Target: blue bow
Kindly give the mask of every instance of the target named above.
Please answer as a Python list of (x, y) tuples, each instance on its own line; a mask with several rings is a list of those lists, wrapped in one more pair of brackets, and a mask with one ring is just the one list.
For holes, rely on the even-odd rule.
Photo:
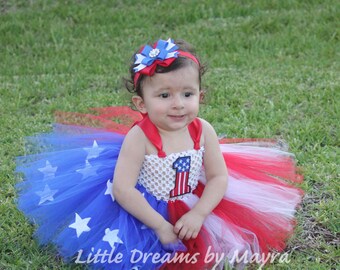
[(138, 72), (147, 67), (152, 65), (156, 60), (159, 60), (163, 61), (169, 58), (177, 58), (178, 56), (178, 50), (177, 52), (178, 47), (170, 37), (167, 41), (163, 40), (158, 40), (157, 44), (154, 48), (148, 45), (145, 46), (141, 52), (135, 55), (135, 60), (134, 64), (138, 65), (139, 66), (134, 67), (134, 72)]

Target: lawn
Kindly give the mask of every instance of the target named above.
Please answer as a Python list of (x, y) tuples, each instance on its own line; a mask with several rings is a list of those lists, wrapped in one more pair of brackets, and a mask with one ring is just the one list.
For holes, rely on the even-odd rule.
[(337, 269), (340, 260), (339, 247), (339, 157), (340, 83), (339, 32), (340, 5), (338, 1), (297, 0), (219, 1), (36, 1), (13, 1), (0, 1), (0, 226), (0, 269), (80, 269), (79, 266), (65, 264), (55, 254), (52, 247), (39, 247), (33, 237), (34, 229), (16, 207), (16, 196), (15, 183), (19, 180), (15, 173), (15, 157), (25, 154), (24, 137), (51, 130), (55, 111), (68, 111), (87, 112), (89, 107), (97, 107), (128, 104), (129, 98), (123, 86), (122, 77), (127, 76), (130, 57), (141, 44), (168, 37), (185, 39), (195, 46), (197, 52), (208, 67), (203, 83), (207, 91), (206, 103), (201, 107), (200, 116), (211, 122), (219, 134), (232, 138), (274, 138), (287, 142), (304, 174), (305, 180), (302, 186), (306, 194), (297, 215), (298, 223), (295, 234), (288, 244), (289, 263), (275, 261), (265, 269)]

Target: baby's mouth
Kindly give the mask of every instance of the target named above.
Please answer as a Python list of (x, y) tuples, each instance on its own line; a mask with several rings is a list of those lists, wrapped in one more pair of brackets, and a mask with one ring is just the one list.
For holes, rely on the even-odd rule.
[(177, 119), (183, 119), (185, 115), (169, 115), (170, 118)]

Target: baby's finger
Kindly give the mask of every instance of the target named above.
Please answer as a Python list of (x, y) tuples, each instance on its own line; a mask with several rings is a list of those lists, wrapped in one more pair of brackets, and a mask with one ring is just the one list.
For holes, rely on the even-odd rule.
[(198, 231), (196, 231), (192, 234), (191, 238), (193, 239), (197, 238), (198, 234)]
[(179, 221), (177, 221), (177, 223), (175, 225), (173, 229), (174, 233), (178, 235), (183, 226), (183, 223)]
[(187, 240), (191, 239), (193, 234), (192, 231), (187, 231), (186, 235), (185, 235), (184, 239)]
[(188, 229), (184, 227), (182, 227), (178, 234), (178, 238), (182, 240), (187, 238), (186, 237), (186, 236), (188, 232)]

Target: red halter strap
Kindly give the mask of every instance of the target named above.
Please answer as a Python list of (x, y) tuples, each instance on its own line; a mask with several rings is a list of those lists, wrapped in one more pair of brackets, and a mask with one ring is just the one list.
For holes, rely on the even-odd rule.
[(202, 125), (201, 121), (197, 118), (195, 118), (195, 120), (189, 124), (188, 129), (192, 139), (194, 143), (194, 148), (195, 150), (199, 150), (200, 148), (200, 142), (202, 131)]
[[(166, 153), (163, 150), (163, 148), (162, 141), (157, 128), (151, 121), (148, 116), (145, 116), (142, 120), (136, 123), (142, 130), (151, 143), (155, 146), (158, 152), (158, 157), (162, 158), (166, 157)], [(202, 124), (201, 122), (197, 117), (193, 122), (189, 124), (188, 129), (191, 137), (194, 143), (194, 149), (196, 150), (200, 149), (200, 140), (202, 132)]]

